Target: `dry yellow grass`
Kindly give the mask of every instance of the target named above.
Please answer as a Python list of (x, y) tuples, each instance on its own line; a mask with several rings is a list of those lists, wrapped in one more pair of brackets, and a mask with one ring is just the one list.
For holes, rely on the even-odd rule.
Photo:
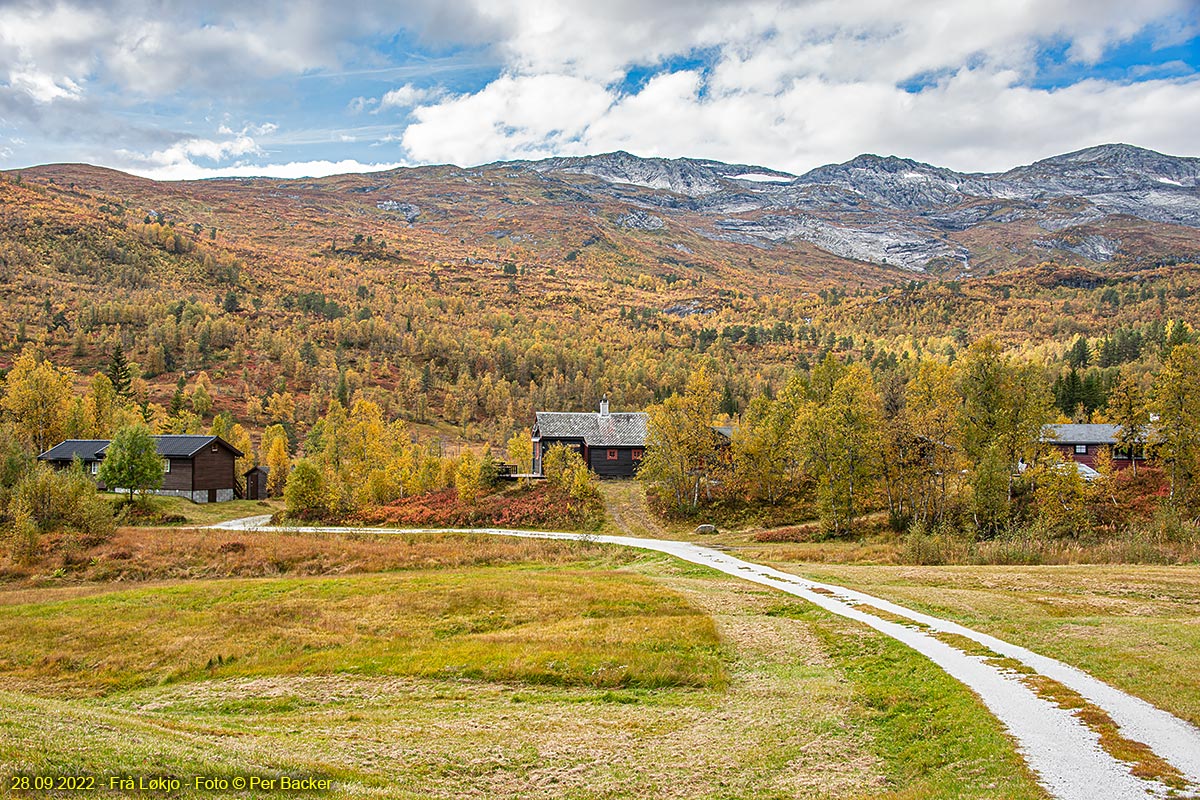
[[(450, 537), (263, 537), (207, 531), (125, 533), (130, 559), (152, 572), (213, 556), (226, 541), (246, 541), (247, 549), (228, 551), (256, 570), (268, 551), (318, 553), (313, 568), (352, 569), (402, 565), (401, 571), (347, 575), (42, 585), (33, 580), (0, 591), (0, 771), (34, 773), (321, 774), (337, 780), (336, 797), (729, 798), (991, 797), (1020, 799), (1042, 797), (997, 724), (970, 693), (913, 653), (858, 625), (822, 616), (777, 615), (778, 594), (666, 558), (573, 544)], [(493, 561), (486, 567), (469, 563), (474, 544)]]
[(0, 573), (10, 587), (183, 579), (301, 575), (357, 574), (393, 570), (520, 563), (567, 564), (585, 558), (616, 564), (636, 556), (623, 548), (585, 548), (580, 545), (539, 540), (445, 534), (414, 535), (362, 534), (311, 534), (280, 532), (245, 532), (184, 528), (138, 529), (120, 528), (111, 540), (88, 547), (73, 546), (50, 553), (31, 564), (4, 564)]

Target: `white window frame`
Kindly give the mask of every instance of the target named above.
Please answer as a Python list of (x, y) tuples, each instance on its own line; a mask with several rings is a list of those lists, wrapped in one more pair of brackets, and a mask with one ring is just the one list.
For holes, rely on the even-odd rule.
[(1088, 445), (1084, 444), (1074, 444), (1074, 454), (1079, 455), (1084, 455), (1088, 454)]
[(163, 458), (163, 473), (168, 475), (171, 471), (171, 458)]
[(98, 461), (91, 461), (89, 467), (90, 465), (90, 473), (93, 475), (98, 475), (98, 471), (99, 463)]

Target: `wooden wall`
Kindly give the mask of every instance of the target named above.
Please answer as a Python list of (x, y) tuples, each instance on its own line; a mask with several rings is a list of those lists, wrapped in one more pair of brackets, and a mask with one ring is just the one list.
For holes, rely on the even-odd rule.
[(233, 453), (218, 445), (214, 453), (211, 446), (207, 445), (193, 456), (193, 481), (190, 487), (196, 491), (212, 489), (232, 489), (236, 486), (235, 469), (235, 458)]

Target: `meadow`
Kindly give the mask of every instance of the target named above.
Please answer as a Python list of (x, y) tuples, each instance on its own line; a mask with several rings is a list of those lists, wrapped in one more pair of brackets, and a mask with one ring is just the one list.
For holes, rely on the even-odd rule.
[[(467, 797), (1043, 797), (1006, 736), (973, 695), (915, 653), (863, 627), (692, 565), (600, 545), (444, 535), (319, 535), (124, 528), (104, 548), (121, 549), (122, 578), (81, 569), (9, 576), (0, 591), (0, 770), (7, 774), (318, 775), (336, 781), (328, 796)], [(222, 796), (184, 787), (180, 797)]]

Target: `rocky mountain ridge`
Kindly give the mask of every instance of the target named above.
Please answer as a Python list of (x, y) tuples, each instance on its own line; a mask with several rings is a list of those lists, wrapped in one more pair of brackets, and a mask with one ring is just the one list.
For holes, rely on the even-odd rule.
[(862, 155), (843, 163), (819, 167), (799, 176), (763, 167), (692, 159), (639, 158), (624, 152), (511, 163), (589, 191), (660, 212), (692, 212), (708, 222), (695, 230), (709, 237), (765, 247), (800, 239), (844, 258), (925, 271), (933, 262), (971, 272), (974, 248), (954, 235), (975, 229), (1021, 223), (1055, 236), (1032, 236), (1025, 246), (1073, 253), (1092, 261), (1106, 261), (1122, 251), (1120, 239), (1098, 229), (1114, 216), (1193, 229), (1200, 228), (1200, 159), (1170, 156), (1129, 145), (1112, 143), (1062, 155), (999, 173), (963, 173), (895, 156)]
[(750, 266), (765, 281), (789, 276), (803, 286), (860, 280), (870, 283), (897, 280), (897, 271), (957, 278), (1051, 262), (1084, 266), (1106, 263), (1200, 261), (1200, 159), (1170, 156), (1126, 144), (1097, 146), (996, 173), (964, 173), (906, 158), (868, 154), (796, 175), (766, 167), (690, 158), (643, 158), (624, 152), (496, 163), (467, 168), (441, 165), (293, 180), (239, 178), (159, 183), (88, 165), (49, 165), (22, 171), (30, 180), (63, 189), (86, 191), (101, 207), (125, 206), (134, 219), (159, 215), (235, 232), (268, 248), (277, 217), (292, 217), (310, 229), (308, 246), (339, 248), (349, 236), (352, 250), (364, 250), (354, 236), (410, 240), (413, 259), (443, 260), (446, 252), (476, 262), (505, 260), (508, 249), (519, 248), (524, 259), (551, 266), (602, 252), (633, 277), (675, 271), (672, 280), (727, 268)]

